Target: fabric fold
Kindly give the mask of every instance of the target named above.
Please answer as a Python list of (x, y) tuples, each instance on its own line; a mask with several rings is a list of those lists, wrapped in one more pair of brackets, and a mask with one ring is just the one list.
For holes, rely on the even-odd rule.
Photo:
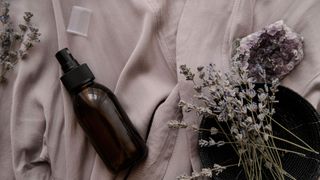
[[(72, 0), (53, 0), (49, 1), (31, 0), (26, 1), (12, 0), (12, 16), (17, 22), (26, 10), (34, 13), (34, 23), (41, 29), (41, 42), (34, 47), (25, 61), (21, 61), (10, 75), (8, 87), (0, 87), (0, 118), (1, 122), (0, 153), (0, 179), (44, 180), (48, 179), (69, 180), (144, 179), (172, 179), (181, 174), (188, 174), (201, 168), (197, 147), (197, 133), (187, 129), (169, 129), (167, 123), (171, 120), (184, 120), (189, 123), (198, 123), (199, 119), (195, 114), (181, 112), (177, 105), (180, 100), (191, 102), (193, 94), (192, 85), (187, 83), (179, 73), (179, 66), (185, 64), (195, 71), (197, 66), (213, 63), (223, 72), (228, 71), (232, 43), (234, 39), (254, 32), (269, 24), (281, 19), (293, 29), (305, 38), (305, 58), (297, 68), (283, 80), (282, 84), (294, 90), (303, 96), (320, 110), (319, 47), (320, 37), (318, 31), (320, 24), (318, 20), (320, 4), (317, 0), (296, 1), (286, 0), (280, 1), (234, 0), (230, 1), (192, 0), (151, 0), (139, 1), (133, 0), (123, 1), (105, 0), (78, 1)], [(102, 162), (79, 125), (73, 111), (72, 99), (62, 86), (59, 79), (61, 72), (53, 54), (67, 45), (79, 63), (87, 63), (95, 75), (97, 81), (113, 90), (132, 121), (146, 141), (149, 148), (149, 156), (130, 171), (125, 171), (119, 174), (113, 174)], [(87, 37), (65, 33), (71, 10), (74, 5), (92, 9), (92, 14)]]

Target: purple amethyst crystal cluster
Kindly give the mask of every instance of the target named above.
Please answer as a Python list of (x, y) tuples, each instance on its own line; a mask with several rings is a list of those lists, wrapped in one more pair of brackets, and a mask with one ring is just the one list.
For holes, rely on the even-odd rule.
[(281, 20), (267, 26), (261, 30), (251, 34), (243, 38), (236, 41), (232, 59), (244, 63), (248, 63), (249, 76), (256, 78), (257, 82), (265, 82), (263, 81), (271, 82), (275, 78), (283, 79), (294, 67), (300, 63), (304, 56), (303, 49), (303, 37), (296, 33), (290, 28)]

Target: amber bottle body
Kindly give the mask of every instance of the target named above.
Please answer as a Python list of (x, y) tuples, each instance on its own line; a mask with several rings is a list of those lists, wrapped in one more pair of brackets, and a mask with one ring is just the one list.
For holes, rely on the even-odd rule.
[(123, 169), (130, 167), (145, 157), (147, 153), (147, 149), (143, 140), (132, 124), (124, 110), (123, 110), (114, 94), (107, 88), (97, 83), (89, 83), (81, 88), (80, 91), (73, 96), (74, 109), (77, 116), (78, 120), (98, 154), (107, 166), (114, 171), (117, 172)]
[(116, 172), (129, 168), (145, 157), (147, 153), (147, 148), (143, 140), (129, 119), (125, 111), (123, 110), (116, 97), (107, 87), (94, 82), (95, 77), (94, 76), (87, 64), (79, 64), (66, 47), (56, 53), (56, 57), (59, 62), (64, 73), (60, 78), (68, 92), (72, 95), (73, 99), (74, 110), (80, 125), (84, 129), (85, 133), (101, 158), (108, 168)]

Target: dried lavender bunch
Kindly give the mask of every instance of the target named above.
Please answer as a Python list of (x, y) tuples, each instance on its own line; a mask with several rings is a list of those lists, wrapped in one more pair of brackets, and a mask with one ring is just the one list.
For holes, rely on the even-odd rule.
[(203, 177), (210, 177), (210, 179), (213, 175), (213, 173), (216, 175), (218, 175), (226, 169), (227, 168), (232, 166), (221, 166), (217, 164), (214, 164), (213, 168), (204, 168), (200, 171), (202, 172), (193, 172), (191, 176), (187, 175), (183, 175), (176, 177), (180, 180), (188, 180), (197, 179)]
[[(196, 179), (202, 176), (210, 177), (219, 174), (225, 169), (232, 166), (242, 166), (246, 175), (247, 179), (254, 180), (262, 179), (262, 175), (261, 171), (264, 167), (269, 170), (274, 179), (284, 179), (287, 177), (294, 179), (292, 176), (283, 170), (280, 157), (279, 152), (292, 153), (304, 156), (302, 153), (276, 147), (274, 139), (293, 145), (307, 151), (318, 153), (304, 142), (296, 136), (294, 136), (306, 146), (301, 146), (278, 137), (274, 136), (272, 129), (272, 123), (281, 124), (272, 118), (275, 111), (272, 104), (277, 103), (275, 94), (279, 85), (279, 79), (273, 79), (271, 85), (266, 84), (261, 88), (255, 88), (255, 78), (250, 77), (248, 68), (250, 63), (244, 62), (234, 61), (231, 72), (226, 74), (216, 71), (214, 65), (211, 64), (206, 67), (197, 67), (197, 76), (185, 65), (180, 66), (181, 73), (190, 81), (194, 82), (194, 89), (196, 93), (194, 96), (197, 102), (191, 103), (180, 101), (179, 106), (187, 112), (194, 111), (201, 119), (206, 118), (216, 121), (217, 127), (212, 127), (209, 129), (199, 129), (198, 126), (190, 125), (183, 121), (171, 120), (168, 125), (172, 128), (190, 128), (200, 131), (208, 131), (214, 136), (220, 134), (224, 134), (225, 140), (217, 140), (213, 138), (199, 140), (199, 146), (204, 147), (214, 146), (219, 147), (228, 144), (232, 146), (239, 158), (238, 164), (215, 165), (215, 167), (202, 169), (201, 173), (195, 172), (190, 176), (186, 175), (179, 176), (178, 179)], [(199, 81), (202, 83), (196, 83), (195, 77)], [(266, 80), (266, 75), (260, 72), (263, 76)], [(288, 132), (290, 131), (281, 126)]]
[(249, 62), (249, 76), (257, 77), (257, 82), (263, 82), (263, 80), (259, 74), (262, 70), (266, 70), (266, 78), (268, 82), (271, 82), (273, 78), (277, 78), (282, 79), (297, 65), (302, 61), (304, 55), (303, 50), (303, 37), (296, 33), (286, 25), (280, 20), (266, 27), (261, 30), (251, 34), (241, 39), (236, 40), (232, 59), (242, 62)]
[(39, 29), (34, 27), (31, 21), (33, 14), (30, 12), (25, 12), (25, 15), (23, 17), (24, 22), (16, 28), (11, 21), (9, 13), (9, 9), (10, 3), (5, 0), (1, 0), (0, 3), (1, 6), (0, 11), (0, 20), (2, 24), (0, 34), (0, 44), (1, 42), (0, 51), (0, 63), (1, 67), (0, 76), (0, 84), (6, 81), (5, 75), (9, 71), (14, 68), (17, 63), (21, 60), (26, 59), (28, 52), (36, 43), (41, 42), (39, 38), (41, 34), (39, 33)]

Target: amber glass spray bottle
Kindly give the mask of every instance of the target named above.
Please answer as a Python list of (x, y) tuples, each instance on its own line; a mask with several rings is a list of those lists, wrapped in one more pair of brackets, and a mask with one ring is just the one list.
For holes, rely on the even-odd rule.
[(114, 94), (107, 88), (99, 84), (94, 82), (94, 76), (86, 64), (80, 64), (74, 59), (69, 50), (65, 48), (56, 53), (56, 57), (58, 60), (64, 73), (61, 80), (65, 87), (72, 96), (73, 100), (74, 110), (81, 126), (84, 130), (87, 136), (106, 166), (115, 172), (131, 167), (146, 156), (147, 152), (146, 145), (122, 108)]

